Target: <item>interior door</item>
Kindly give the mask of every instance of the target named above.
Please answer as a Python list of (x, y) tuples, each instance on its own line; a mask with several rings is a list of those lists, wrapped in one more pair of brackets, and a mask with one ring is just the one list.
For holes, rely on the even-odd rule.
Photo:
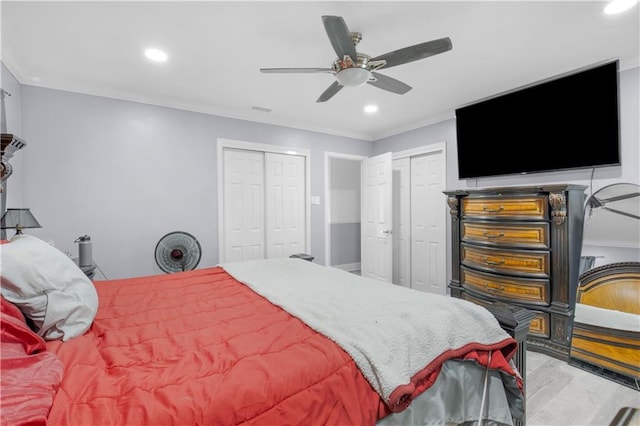
[(363, 160), (361, 167), (362, 179), (361, 242), (361, 275), (392, 283), (393, 279), (393, 258), (392, 217), (392, 153), (390, 152)]

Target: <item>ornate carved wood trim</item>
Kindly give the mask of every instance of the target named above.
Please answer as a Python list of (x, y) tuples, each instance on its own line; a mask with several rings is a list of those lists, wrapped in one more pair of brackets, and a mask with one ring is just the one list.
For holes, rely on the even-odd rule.
[(458, 220), (459, 212), (459, 208), (460, 202), (458, 197), (453, 196), (449, 196), (448, 198), (447, 196), (447, 202), (450, 209), (450, 213), (452, 220), (456, 221)]
[(552, 220), (555, 225), (562, 225), (565, 221), (567, 213), (566, 208), (566, 196), (564, 192), (558, 192), (554, 193), (549, 193), (549, 203), (551, 207), (551, 216)]

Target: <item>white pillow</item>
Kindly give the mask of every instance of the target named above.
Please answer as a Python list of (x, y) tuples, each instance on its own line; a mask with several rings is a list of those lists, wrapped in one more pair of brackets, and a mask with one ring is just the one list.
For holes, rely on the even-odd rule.
[(74, 262), (68, 256), (49, 244), (33, 236), (21, 234), (14, 236), (10, 243), (0, 244), (1, 274), (1, 291), (3, 296), (18, 307), (26, 317), (32, 320), (38, 334), (48, 340), (62, 339), (64, 341), (83, 334), (91, 325), (96, 314), (98, 306), (98, 297), (94, 285)]

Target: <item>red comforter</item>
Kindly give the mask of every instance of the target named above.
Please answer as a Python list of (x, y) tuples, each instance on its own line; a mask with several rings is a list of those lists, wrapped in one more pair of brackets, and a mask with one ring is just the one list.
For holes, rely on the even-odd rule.
[(359, 425), (372, 424), (388, 412), (379, 396), (361, 374), (351, 358), (337, 345), (238, 282), (219, 267), (178, 274), (96, 282), (100, 306), (93, 325), (85, 335), (66, 342), (47, 342), (48, 349), (58, 355), (64, 364), (64, 375), (49, 415), (51, 425), (87, 425), (110, 424), (134, 425), (193, 424), (223, 425), (248, 424), (280, 425), (289, 424), (338, 424)]
[(23, 315), (18, 308), (1, 296), (1, 318), (0, 379), (0, 423), (4, 426), (10, 426), (27, 425), (34, 426), (47, 424), (47, 416), (58, 385), (62, 377), (63, 368), (62, 364), (55, 355), (46, 351), (46, 342), (29, 328)]

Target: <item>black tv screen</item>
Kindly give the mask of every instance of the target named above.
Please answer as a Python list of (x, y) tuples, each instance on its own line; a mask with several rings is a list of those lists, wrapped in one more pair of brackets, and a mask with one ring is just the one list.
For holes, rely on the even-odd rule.
[(618, 87), (618, 60), (522, 88), (456, 109), (458, 169), (460, 179), (516, 174), (522, 174), (571, 169), (620, 165)]

